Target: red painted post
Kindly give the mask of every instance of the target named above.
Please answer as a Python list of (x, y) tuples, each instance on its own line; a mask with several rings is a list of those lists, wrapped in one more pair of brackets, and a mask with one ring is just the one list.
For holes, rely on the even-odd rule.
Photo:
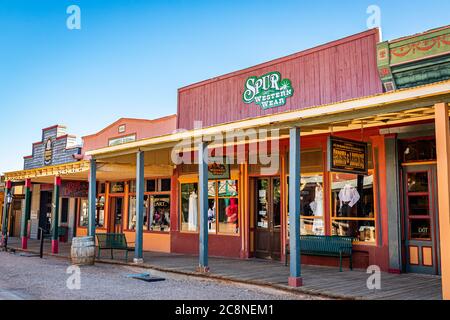
[(32, 186), (31, 179), (27, 179), (25, 182), (25, 210), (21, 223), (21, 231), (22, 249), (26, 250), (27, 249), (28, 229), (28, 220), (30, 219), (31, 205), (31, 195), (32, 197), (31, 190)]

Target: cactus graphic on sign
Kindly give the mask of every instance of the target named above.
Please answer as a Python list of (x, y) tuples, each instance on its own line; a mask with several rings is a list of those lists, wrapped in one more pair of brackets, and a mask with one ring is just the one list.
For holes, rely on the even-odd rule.
[(292, 97), (294, 92), (290, 79), (282, 79), (280, 72), (272, 72), (259, 77), (251, 77), (246, 80), (245, 86), (245, 90), (243, 94), (243, 102), (247, 104), (254, 103), (264, 109), (274, 108), (284, 106), (286, 103), (288, 98)]

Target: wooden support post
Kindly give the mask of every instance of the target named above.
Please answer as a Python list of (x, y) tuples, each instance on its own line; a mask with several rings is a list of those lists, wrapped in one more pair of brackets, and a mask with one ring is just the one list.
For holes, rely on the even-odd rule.
[(25, 182), (25, 205), (24, 214), (22, 215), (21, 226), (22, 249), (27, 249), (28, 231), (28, 222), (30, 218), (31, 210), (31, 195), (32, 197), (31, 190), (32, 186), (31, 179), (27, 179)]
[(135, 232), (136, 236), (135, 243), (135, 254), (134, 263), (143, 263), (143, 230), (144, 208), (144, 152), (142, 151), (138, 151), (136, 157), (136, 223)]
[(447, 103), (435, 104), (436, 147), (437, 151), (438, 200), (440, 245), (441, 268), (443, 299), (450, 300), (450, 197), (450, 142), (449, 109)]
[(90, 163), (89, 182), (88, 203), (89, 207), (88, 214), (88, 235), (95, 238), (96, 226), (96, 211), (97, 183), (96, 173), (97, 169), (96, 160), (91, 158)]
[(300, 240), (300, 213), (301, 209), (300, 198), (300, 185), (301, 181), (300, 160), (300, 128), (296, 127), (290, 128), (289, 170), (289, 225), (290, 231), (290, 276), (288, 280), (289, 287), (299, 287), (303, 285), (302, 281), (301, 272)]
[(61, 177), (57, 176), (56, 178), (55, 176), (54, 186), (52, 206), (52, 225), (51, 229), (52, 241), (52, 253), (56, 255), (59, 251), (59, 205), (59, 201), (61, 182)]
[(199, 246), (199, 263), (198, 272), (209, 272), (208, 259), (208, 150), (207, 143), (203, 142), (199, 142), (198, 155), (199, 183), (198, 182), (199, 194), (199, 203), (200, 223)]

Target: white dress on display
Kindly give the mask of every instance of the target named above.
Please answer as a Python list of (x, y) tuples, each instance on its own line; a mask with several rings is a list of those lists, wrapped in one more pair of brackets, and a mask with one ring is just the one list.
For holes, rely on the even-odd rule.
[(197, 202), (198, 195), (194, 192), (193, 191), (190, 195), (189, 200), (188, 222), (188, 230), (191, 231), (196, 231), (197, 229), (197, 224), (198, 210), (197, 206), (198, 200)]
[[(315, 205), (314, 216), (317, 217), (323, 217), (324, 213), (323, 198), (323, 189), (322, 187), (318, 185), (315, 189), (315, 202), (314, 200)], [(324, 225), (323, 218), (321, 219), (314, 219), (313, 227), (313, 231), (315, 235), (323, 235), (324, 233)]]

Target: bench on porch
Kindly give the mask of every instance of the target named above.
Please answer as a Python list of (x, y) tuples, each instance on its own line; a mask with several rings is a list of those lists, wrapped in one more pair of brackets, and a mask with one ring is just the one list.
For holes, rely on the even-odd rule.
[(100, 258), (101, 250), (110, 250), (111, 259), (114, 259), (113, 252), (114, 250), (125, 251), (125, 260), (128, 261), (128, 252), (136, 250), (135, 248), (129, 246), (126, 239), (125, 234), (121, 233), (99, 233), (96, 234), (98, 250), (98, 254), (97, 257)]
[[(340, 261), (340, 272), (342, 272), (342, 262), (343, 258), (349, 258), (350, 270), (353, 270), (352, 261), (352, 244), (353, 240), (351, 237), (333, 236), (318, 236), (308, 235), (306, 236), (300, 236), (300, 251), (302, 255), (317, 256), (322, 256), (339, 257)], [(288, 266), (288, 256), (290, 253), (289, 243), (286, 246), (286, 252), (285, 265)]]
[[(67, 242), (68, 227), (58, 227), (58, 239), (63, 242)], [(52, 230), (49, 231), (45, 230), (44, 231), (44, 239), (51, 239), (52, 237)]]

